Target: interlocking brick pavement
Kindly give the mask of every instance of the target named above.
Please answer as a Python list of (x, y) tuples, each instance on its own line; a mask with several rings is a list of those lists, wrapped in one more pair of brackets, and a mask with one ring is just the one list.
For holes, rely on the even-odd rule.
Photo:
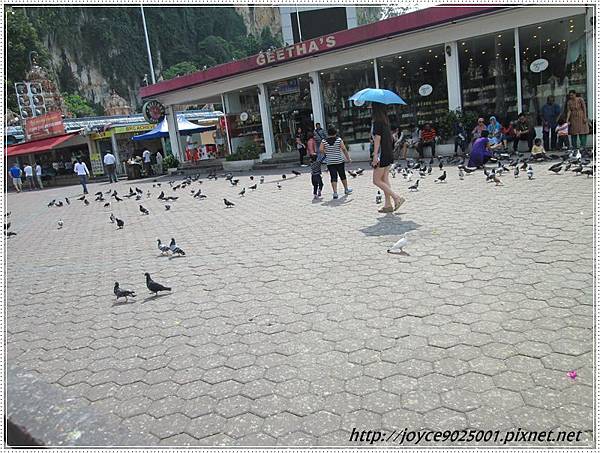
[[(129, 431), (129, 445), (136, 438), (149, 445), (347, 445), (351, 428), (392, 430), (401, 428), (584, 430), (581, 446), (592, 443), (593, 373), (593, 178), (549, 174), (541, 164), (535, 166), (535, 180), (504, 175), (504, 188), (486, 183), (479, 171), (459, 182), (455, 168), (449, 168), (447, 184), (434, 184), (437, 171), (423, 180), (419, 192), (407, 193), (408, 183), (398, 176), (392, 184), (408, 200), (396, 215), (378, 214), (370, 171), (351, 181), (355, 194), (332, 201), (327, 180), (323, 202), (312, 202), (310, 175), (289, 176), (279, 191), (276, 186), (280, 173), (264, 172), (267, 181), (241, 199), (236, 193), (252, 184), (245, 174), (236, 189), (223, 179), (192, 184), (209, 196), (205, 201), (193, 200), (188, 189), (175, 192), (180, 197), (166, 213), (151, 181), (120, 181), (115, 187), (123, 194), (133, 185), (152, 192), (152, 199), (141, 201), (151, 214), (142, 217), (133, 198), (106, 208), (93, 201), (87, 207), (75, 199), (79, 186), (6, 195), (15, 237), (7, 240), (7, 361), (17, 374), (34, 376), (92, 414), (100, 414)], [(7, 387), (8, 412), (24, 417), (49, 416), (39, 404), (34, 406)], [(168, 242), (172, 235), (187, 253), (185, 257), (160, 257), (155, 238)], [(145, 288), (144, 271), (174, 291), (154, 299)], [(139, 294), (127, 304), (114, 304), (113, 281)], [(406, 257), (385, 252), (405, 232), (409, 238)], [(46, 208), (50, 199), (70, 196), (71, 206)], [(126, 222), (122, 231), (108, 221), (110, 211)], [(54, 430), (60, 417), (79, 423), (67, 413), (52, 413)], [(108, 189), (108, 183), (90, 184), (90, 193)], [(233, 209), (224, 209), (223, 196), (237, 203)], [(570, 369), (578, 372), (576, 381), (566, 377)], [(65, 222), (62, 230), (55, 227), (59, 217)], [(174, 193), (163, 180), (166, 195)]]

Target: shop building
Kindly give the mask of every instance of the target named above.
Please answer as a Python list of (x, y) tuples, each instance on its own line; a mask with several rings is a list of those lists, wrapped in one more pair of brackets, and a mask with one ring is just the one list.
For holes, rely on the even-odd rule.
[[(382, 21), (310, 39), (278, 49), (142, 88), (141, 95), (144, 99), (156, 99), (166, 107), (167, 118), (173, 117), (174, 107), (182, 104), (221, 103), (227, 116), (229, 138), (233, 152), (244, 141), (253, 140), (264, 148), (263, 161), (293, 150), (293, 136), (298, 126), (311, 127), (316, 122), (336, 126), (354, 154), (368, 149), (370, 114), (368, 108), (355, 106), (347, 100), (354, 92), (366, 87), (386, 87), (400, 94), (409, 105), (390, 108), (391, 122), (400, 127), (431, 121), (435, 125), (446, 112), (460, 110), (486, 117), (493, 115), (502, 120), (515, 119), (519, 112), (526, 112), (537, 126), (541, 125), (540, 111), (548, 96), (553, 95), (560, 106), (564, 106), (568, 90), (576, 90), (586, 102), (589, 118), (594, 118), (595, 96), (594, 8), (580, 5), (559, 6), (527, 7), (499, 6), (469, 7), (432, 7)], [(176, 133), (169, 136), (173, 147), (183, 153), (184, 147)]]

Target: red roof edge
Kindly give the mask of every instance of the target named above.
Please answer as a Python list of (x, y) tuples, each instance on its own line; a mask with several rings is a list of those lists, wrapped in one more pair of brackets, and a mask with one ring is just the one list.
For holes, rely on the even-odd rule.
[[(478, 7), (446, 5), (428, 8), (373, 23), (334, 33), (336, 43), (335, 47), (320, 50), (310, 54), (288, 59), (277, 64), (283, 64), (292, 61), (338, 50), (344, 48), (401, 34), (416, 30), (492, 12), (510, 7), (510, 5), (496, 6), (476, 6)], [(208, 69), (140, 88), (140, 97), (146, 98), (210, 82), (258, 69), (268, 68), (269, 65), (260, 66), (256, 64), (257, 54), (241, 60), (222, 64)]]

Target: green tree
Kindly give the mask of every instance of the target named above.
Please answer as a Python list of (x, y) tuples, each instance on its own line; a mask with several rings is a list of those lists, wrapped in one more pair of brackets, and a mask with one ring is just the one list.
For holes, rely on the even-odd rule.
[(165, 70), (162, 77), (166, 80), (171, 79), (175, 77), (184, 75), (192, 73), (198, 71), (197, 65), (192, 62), (188, 61), (183, 61), (172, 66)]
[(74, 93), (70, 94), (66, 93), (63, 93), (63, 97), (68, 110), (76, 117), (85, 117), (94, 116), (96, 113), (93, 107), (83, 98), (78, 94)]

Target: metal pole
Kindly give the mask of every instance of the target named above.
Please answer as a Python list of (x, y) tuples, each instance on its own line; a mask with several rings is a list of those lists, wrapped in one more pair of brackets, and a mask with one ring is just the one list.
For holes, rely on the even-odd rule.
[(520, 48), (519, 33), (519, 29), (517, 26), (514, 30), (515, 59), (515, 72), (516, 82), (517, 104), (517, 112), (518, 114), (522, 113), (522, 98), (521, 75), (521, 71)]
[(227, 108), (225, 104), (225, 99), (223, 94), (221, 94), (222, 105), (224, 116), (225, 124), (225, 128), (228, 146), (228, 153), (233, 155), (231, 141), (228, 128), (227, 115)]
[(149, 40), (143, 5), (140, 5), (143, 24), (147, 49), (149, 64), (150, 67), (152, 84), (156, 83), (154, 70), (153, 66), (151, 50)]
[(298, 4), (295, 4), (297, 17), (297, 24), (298, 28), (299, 40), (301, 43), (303, 40), (301, 30), (301, 28), (299, 14)]
[(378, 63), (376, 58), (373, 59), (374, 70), (375, 88), (379, 89), (380, 88), (379, 83), (379, 78)]

